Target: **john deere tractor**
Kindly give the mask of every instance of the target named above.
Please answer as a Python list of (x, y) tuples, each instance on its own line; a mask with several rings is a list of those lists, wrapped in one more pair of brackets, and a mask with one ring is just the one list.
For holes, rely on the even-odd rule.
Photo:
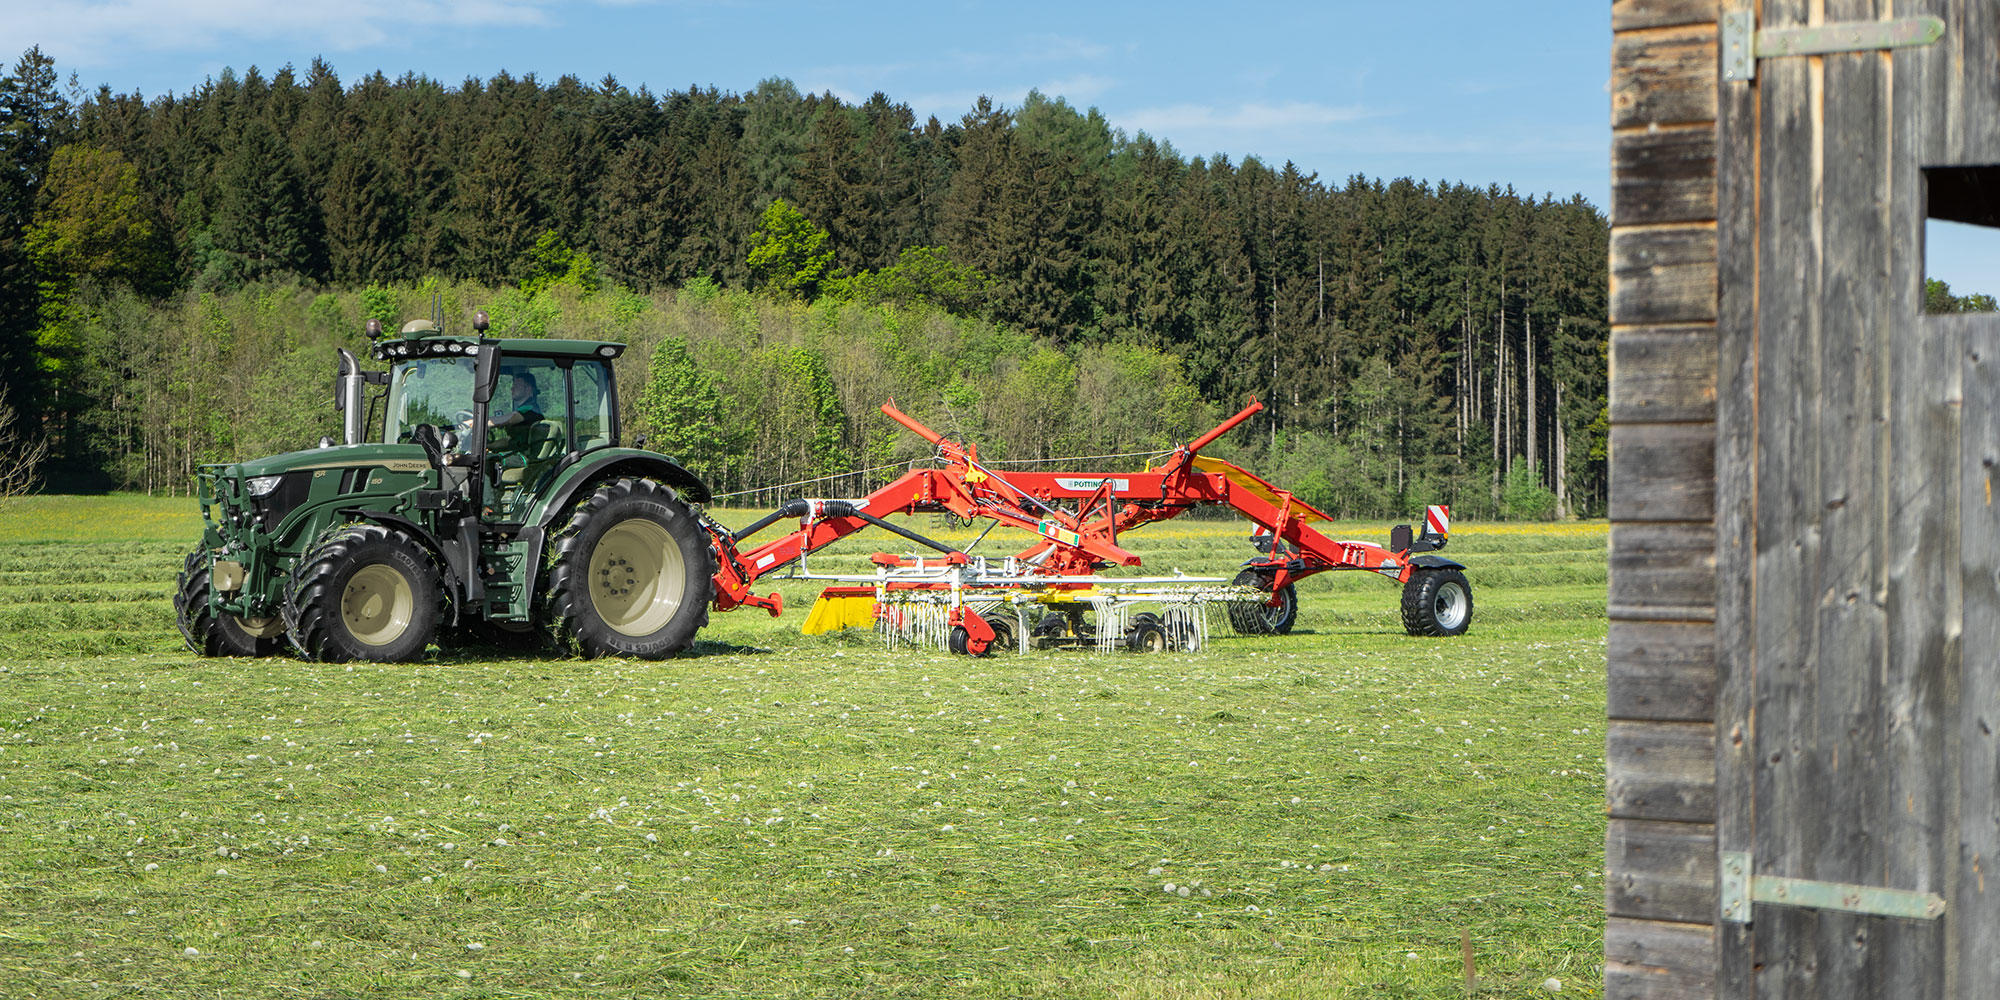
[(697, 506), (710, 496), (701, 480), (667, 456), (621, 445), (612, 365), (624, 345), (589, 341), (489, 338), (483, 313), (469, 335), (448, 335), (430, 320), (413, 321), (389, 337), (371, 320), (372, 357), (388, 369), (364, 370), (353, 353), (341, 349), (334, 401), (342, 416), (342, 443), (199, 470), (199, 498), (206, 524), (202, 541), (186, 558), (175, 596), (179, 627), (193, 650), (210, 656), (255, 656), (280, 652), (284, 644), (312, 659), (400, 661), (419, 657), (439, 635), (529, 644), (551, 633), (585, 654), (661, 658), (688, 647), (708, 616), (716, 558)]

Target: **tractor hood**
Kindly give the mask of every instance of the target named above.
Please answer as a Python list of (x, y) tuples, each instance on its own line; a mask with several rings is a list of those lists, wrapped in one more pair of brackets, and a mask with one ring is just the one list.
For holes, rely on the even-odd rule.
[(291, 452), (244, 461), (227, 467), (224, 475), (247, 479), (292, 472), (377, 467), (397, 472), (419, 472), (431, 468), (422, 448), (415, 444), (392, 444), (365, 443), (350, 445), (341, 445)]

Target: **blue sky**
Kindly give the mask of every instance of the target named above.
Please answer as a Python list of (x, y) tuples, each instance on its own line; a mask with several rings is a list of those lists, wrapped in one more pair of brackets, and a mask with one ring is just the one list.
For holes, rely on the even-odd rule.
[[(1510, 186), (1525, 195), (1583, 196), (1602, 209), (1608, 198), (1609, 8), (1600, 0), (1569, 0), (1557, 5), (1436, 0), (1429, 3), (1195, 3), (1178, 0), (1131, 3), (972, 2), (837, 4), (794, 0), (333, 0), (14, 0), (0, 9), (6, 63), (35, 43), (90, 89), (102, 84), (151, 96), (188, 91), (224, 69), (305, 67), (318, 55), (348, 83), (378, 68), (393, 77), (411, 71), (450, 83), (500, 72), (596, 81), (607, 75), (661, 92), (699, 84), (742, 93), (774, 75), (855, 102), (878, 90), (926, 115), (955, 120), (982, 94), (1013, 107), (1032, 89), (1101, 111), (1114, 127), (1166, 139), (1184, 155), (1256, 155), (1274, 167), (1288, 161), (1334, 185), (1352, 174)], [(1964, 248), (1966, 234), (1935, 234), (1932, 271), (1960, 290), (1999, 290), (1992, 254)]]

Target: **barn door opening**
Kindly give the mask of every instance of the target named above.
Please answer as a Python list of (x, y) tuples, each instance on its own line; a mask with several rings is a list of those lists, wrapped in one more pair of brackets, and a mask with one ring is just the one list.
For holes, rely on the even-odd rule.
[(1997, 311), (1996, 297), (2000, 297), (2000, 165), (1932, 167), (1923, 170), (1926, 194), (1926, 222), (1924, 236), (1924, 311), (1930, 315)]

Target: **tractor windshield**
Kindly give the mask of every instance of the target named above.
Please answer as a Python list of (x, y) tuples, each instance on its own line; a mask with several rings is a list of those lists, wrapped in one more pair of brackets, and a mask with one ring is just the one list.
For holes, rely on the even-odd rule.
[(388, 443), (409, 442), (417, 424), (432, 424), (443, 430), (463, 432), (471, 419), (474, 391), (474, 360), (469, 357), (419, 359), (399, 364), (393, 369), (388, 396), (384, 441)]

